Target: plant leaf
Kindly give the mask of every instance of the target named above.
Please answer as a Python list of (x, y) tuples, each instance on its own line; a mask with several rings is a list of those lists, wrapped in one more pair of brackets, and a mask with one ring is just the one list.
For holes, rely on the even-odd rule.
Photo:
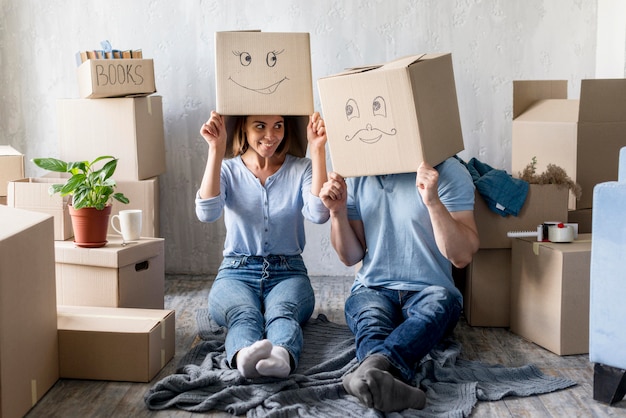
[(101, 170), (100, 170), (103, 174), (102, 173), (101, 178), (103, 181), (111, 177), (115, 171), (117, 166), (117, 159), (113, 159), (105, 164)]
[(39, 167), (49, 171), (58, 172), (68, 172), (68, 167), (67, 163), (61, 160), (54, 158), (33, 158), (31, 161)]
[(127, 204), (130, 202), (128, 198), (124, 195), (122, 193), (118, 192), (113, 195), (113, 198), (122, 203)]

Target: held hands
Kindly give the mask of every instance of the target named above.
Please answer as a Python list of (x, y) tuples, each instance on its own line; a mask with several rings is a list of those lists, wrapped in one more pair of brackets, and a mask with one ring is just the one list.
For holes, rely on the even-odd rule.
[(309, 118), (309, 122), (307, 125), (307, 138), (309, 145), (314, 146), (325, 146), (327, 140), (324, 120), (320, 116), (319, 112), (314, 112)]
[(319, 195), (319, 196), (323, 203), (332, 213), (346, 208), (347, 194), (347, 186), (344, 178), (335, 172), (328, 173), (328, 181), (324, 183)]
[(427, 162), (422, 162), (418, 168), (416, 176), (416, 186), (420, 194), (425, 205), (428, 206), (439, 201), (438, 188), (438, 179), (439, 175), (438, 171), (431, 166)]
[(226, 148), (227, 135), (226, 128), (223, 116), (212, 110), (211, 116), (207, 122), (202, 125), (200, 133), (211, 149), (218, 150), (223, 152)]

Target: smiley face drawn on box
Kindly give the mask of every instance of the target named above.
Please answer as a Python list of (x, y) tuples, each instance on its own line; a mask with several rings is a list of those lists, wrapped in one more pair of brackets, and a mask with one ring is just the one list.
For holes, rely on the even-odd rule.
[(377, 96), (369, 103), (364, 103), (362, 112), (357, 100), (350, 98), (346, 101), (345, 108), (345, 115), (348, 122), (345, 129), (354, 129), (343, 138), (347, 141), (351, 141), (356, 138), (366, 144), (374, 144), (384, 138), (395, 136), (397, 131), (394, 127), (387, 127), (394, 122), (390, 119), (387, 119), (387, 102), (383, 96)]
[[(283, 49), (279, 51), (274, 50), (270, 50), (266, 52), (262, 50), (240, 51), (233, 50), (232, 53), (238, 60), (242, 68), (238, 72), (235, 68), (228, 79), (240, 87), (261, 94), (274, 94), (281, 84), (288, 79), (283, 73), (284, 69), (284, 65), (279, 65), (279, 55), (286, 51)], [(255, 83), (267, 81), (269, 78), (270, 84), (266, 86), (255, 86)], [(262, 76), (265, 71), (267, 76)]]
[(217, 112), (226, 115), (272, 114), (291, 115), (310, 115), (313, 111), (313, 102), (309, 33), (275, 33), (255, 31), (216, 32), (216, 74)]

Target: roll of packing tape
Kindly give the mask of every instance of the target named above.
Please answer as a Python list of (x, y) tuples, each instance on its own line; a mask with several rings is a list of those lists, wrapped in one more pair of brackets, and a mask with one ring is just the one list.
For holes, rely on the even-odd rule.
[(572, 242), (574, 239), (574, 228), (568, 225), (561, 227), (555, 225), (548, 228), (548, 237), (549, 241), (559, 243), (563, 243)]

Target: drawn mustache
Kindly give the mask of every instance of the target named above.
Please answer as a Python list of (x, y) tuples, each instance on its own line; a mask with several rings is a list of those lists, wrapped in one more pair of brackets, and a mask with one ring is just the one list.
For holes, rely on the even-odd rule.
[[(367, 124), (367, 125), (364, 129), (360, 129), (354, 133), (351, 137), (348, 135), (344, 136), (346, 141), (350, 141), (357, 137), (358, 137), (364, 142), (373, 143), (371, 142), (376, 142), (383, 136), (381, 135), (386, 135), (391, 136), (396, 134), (397, 132), (395, 128), (390, 130), (392, 131), (386, 132), (378, 128), (372, 128), (371, 124)], [(363, 139), (363, 136), (368, 137), (372, 139)], [(372, 134), (376, 135), (374, 138)], [(361, 135), (366, 133), (367, 135)]]

